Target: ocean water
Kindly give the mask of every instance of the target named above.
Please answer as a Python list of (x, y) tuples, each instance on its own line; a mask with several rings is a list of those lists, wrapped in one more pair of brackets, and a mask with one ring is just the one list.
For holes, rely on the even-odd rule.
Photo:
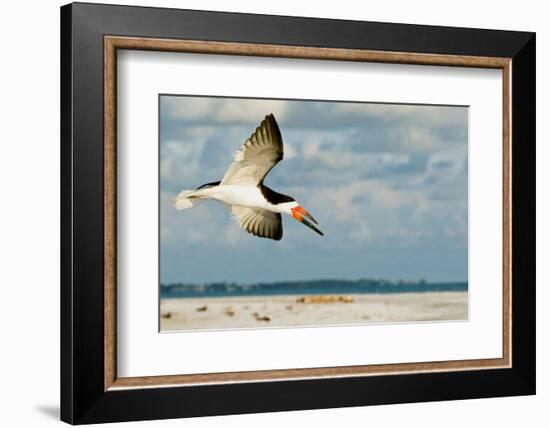
[(295, 281), (272, 283), (242, 284), (228, 283), (192, 284), (179, 283), (175, 284), (160, 284), (160, 298), (167, 298), (225, 297), (232, 296), (258, 296), (338, 294), (400, 293), (458, 291), (468, 291), (468, 282), (450, 282), (434, 283), (422, 281), (391, 281), (366, 279), (353, 281), (347, 280), (329, 280), (301, 281)]

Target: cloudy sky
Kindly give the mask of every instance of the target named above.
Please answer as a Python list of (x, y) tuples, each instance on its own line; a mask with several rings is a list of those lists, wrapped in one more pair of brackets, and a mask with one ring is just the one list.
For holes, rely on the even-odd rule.
[[(244, 283), (300, 279), (345, 278), (427, 279), (432, 281), (467, 280), (467, 167), (468, 109), (464, 107), (216, 98), (161, 95), (160, 100), (160, 213), (161, 283), (232, 281)], [(265, 184), (275, 190), (292, 196), (318, 220), (325, 236), (321, 237), (288, 216), (283, 217), (284, 233), (282, 242), (257, 238), (240, 230), (226, 209), (217, 202), (208, 201), (190, 210), (177, 212), (170, 201), (183, 189), (192, 189), (204, 183), (221, 180), (236, 151), (270, 112), (274, 114), (281, 130), (284, 142), (284, 158), (266, 177)]]

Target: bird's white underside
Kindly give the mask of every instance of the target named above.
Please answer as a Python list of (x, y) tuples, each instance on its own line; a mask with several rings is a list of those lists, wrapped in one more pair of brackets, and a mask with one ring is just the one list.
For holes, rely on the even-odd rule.
[(283, 213), (290, 214), (292, 209), (298, 205), (295, 201), (291, 202), (279, 204), (273, 204), (266, 200), (259, 188), (257, 186), (239, 185), (220, 185), (195, 191), (193, 196), (202, 199), (211, 199), (219, 201), (231, 206), (237, 206), (262, 209), (277, 213)]

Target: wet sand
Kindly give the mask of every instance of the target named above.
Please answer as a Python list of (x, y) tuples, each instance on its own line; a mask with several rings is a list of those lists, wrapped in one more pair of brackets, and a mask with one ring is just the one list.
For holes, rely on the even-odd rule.
[(378, 323), (468, 320), (468, 292), (424, 292), (422, 293), (376, 294), (311, 296), (299, 295), (194, 298), (161, 299), (161, 331), (216, 329), (228, 329), (297, 326)]

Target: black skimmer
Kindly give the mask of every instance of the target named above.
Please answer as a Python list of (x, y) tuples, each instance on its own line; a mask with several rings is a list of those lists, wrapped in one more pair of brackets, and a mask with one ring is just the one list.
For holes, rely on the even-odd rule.
[(201, 186), (194, 190), (184, 190), (174, 200), (175, 207), (179, 210), (184, 210), (192, 207), (204, 200), (211, 199), (219, 201), (230, 207), (232, 216), (243, 230), (258, 237), (279, 240), (283, 237), (283, 231), (281, 214), (288, 214), (320, 235), (324, 234), (316, 227), (317, 221), (291, 197), (274, 191), (263, 184), (264, 179), (269, 172), (277, 163), (283, 159), (283, 140), (278, 126), (273, 114), (268, 114), (257, 129), (236, 153), (234, 160), (221, 181), (208, 183)]

